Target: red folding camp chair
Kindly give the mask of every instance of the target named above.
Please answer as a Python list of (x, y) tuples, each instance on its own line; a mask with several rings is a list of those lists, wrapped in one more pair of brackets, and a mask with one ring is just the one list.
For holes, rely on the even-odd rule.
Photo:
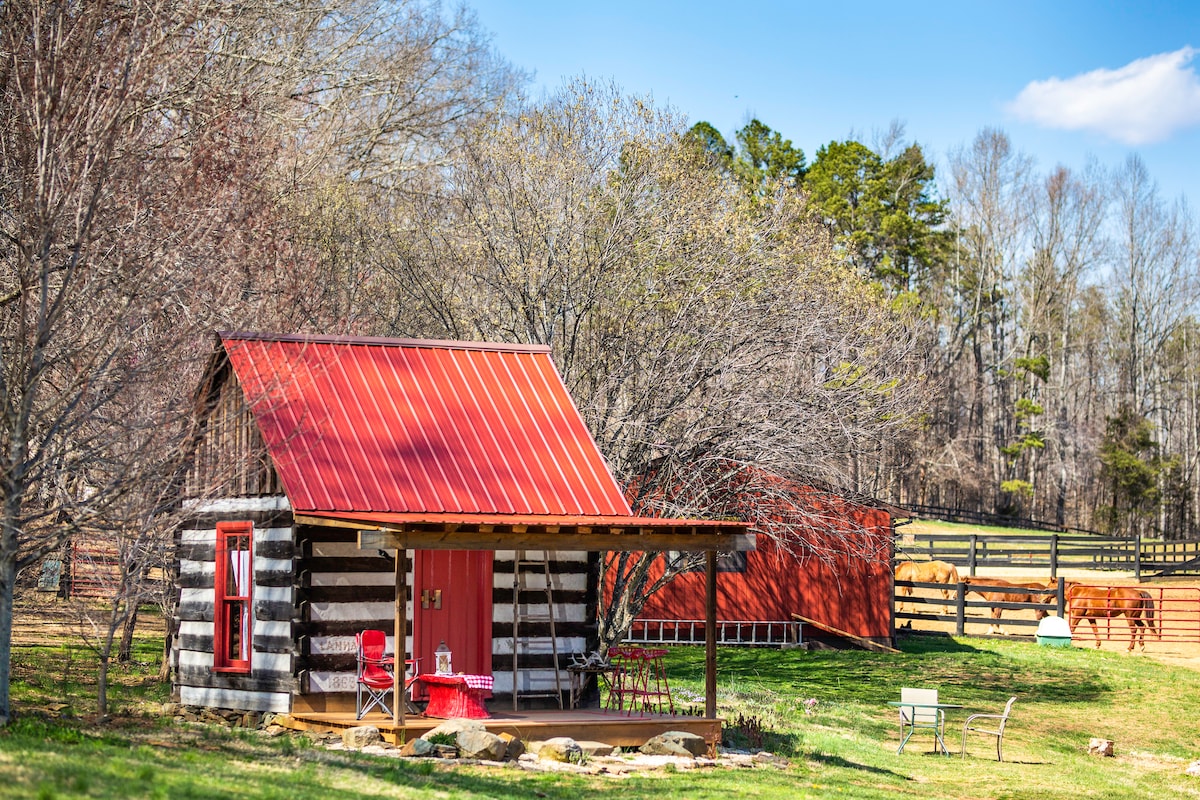
[[(385, 656), (386, 642), (386, 633), (380, 630), (365, 630), (356, 635), (357, 647), (357, 686), (356, 699), (357, 719), (361, 719), (371, 709), (378, 706), (385, 715), (391, 716), (387, 695), (394, 687), (394, 658)], [(368, 697), (364, 705), (364, 691)]]

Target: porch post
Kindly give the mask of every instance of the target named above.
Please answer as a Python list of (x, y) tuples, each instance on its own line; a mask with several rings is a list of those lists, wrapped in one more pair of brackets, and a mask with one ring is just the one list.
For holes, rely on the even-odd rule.
[[(393, 675), (393, 721), (397, 728), (404, 725), (404, 704), (403, 700), (407, 655), (406, 635), (407, 627), (406, 604), (406, 571), (407, 549), (397, 548), (395, 556), (395, 568), (394, 658)], [(398, 733), (401, 739), (404, 737)]]
[(716, 719), (716, 612), (716, 565), (717, 555), (716, 551), (706, 551), (706, 589), (705, 652), (705, 710), (706, 718)]

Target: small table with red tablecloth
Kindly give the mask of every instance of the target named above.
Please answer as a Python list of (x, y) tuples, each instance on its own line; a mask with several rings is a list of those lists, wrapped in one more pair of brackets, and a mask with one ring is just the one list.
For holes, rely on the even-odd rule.
[(423, 674), (418, 678), (428, 689), (429, 701), (424, 713), (427, 717), (481, 719), (491, 717), (483, 703), (484, 697), (490, 697), (493, 686), (493, 677), (488, 675), (455, 674), (451, 675)]

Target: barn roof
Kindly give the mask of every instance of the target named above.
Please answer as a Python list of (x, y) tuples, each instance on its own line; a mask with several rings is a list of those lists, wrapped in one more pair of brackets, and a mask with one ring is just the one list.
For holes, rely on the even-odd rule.
[(438, 529), (475, 535), (534, 530), (555, 534), (587, 530), (733, 534), (744, 533), (745, 525), (684, 520), (645, 520), (634, 516), (556, 370), (547, 347), (397, 339), (276, 335), (223, 332), (220, 339), (298, 519), (389, 531)]

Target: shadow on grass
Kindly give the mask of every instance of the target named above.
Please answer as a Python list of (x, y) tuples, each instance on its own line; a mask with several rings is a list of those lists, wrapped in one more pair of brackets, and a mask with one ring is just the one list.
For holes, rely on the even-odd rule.
[(906, 775), (884, 768), (871, 766), (847, 760), (841, 757), (824, 753), (815, 753), (806, 755), (809, 760), (823, 766), (853, 770), (883, 776), (891, 777), (901, 781), (909, 779)]
[[(902, 653), (895, 654), (845, 650), (783, 651), (759, 648), (722, 648), (718, 654), (718, 686), (727, 693), (773, 692), (795, 700), (811, 697), (827, 702), (883, 706), (896, 698), (901, 686), (937, 686), (946, 693), (948, 701), (984, 707), (1003, 703), (1015, 694), (1028, 701), (1044, 700), (1065, 703), (1091, 703), (1113, 690), (1087, 652), (1063, 648), (1042, 648), (1027, 642), (976, 640), (936, 636), (914, 636), (901, 641)], [(703, 686), (704, 664), (702, 648), (673, 648), (667, 664), (673, 682)]]

